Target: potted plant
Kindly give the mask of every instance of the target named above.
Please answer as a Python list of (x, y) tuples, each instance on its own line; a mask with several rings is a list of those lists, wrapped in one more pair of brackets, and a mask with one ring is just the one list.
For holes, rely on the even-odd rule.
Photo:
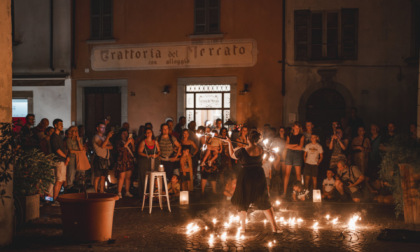
[(415, 224), (420, 224), (420, 143), (411, 139), (405, 139), (397, 136), (388, 146), (382, 160), (380, 174), (381, 179), (388, 182), (391, 186), (395, 205), (395, 212), (397, 216), (402, 213), (404, 214), (404, 219), (406, 223)]
[[(0, 182), (9, 182), (12, 178), (11, 174), (13, 168), (13, 193), (15, 200), (17, 226), (21, 225), (20, 220), (27, 222), (39, 217), (40, 199), (39, 194), (47, 191), (50, 184), (54, 182), (54, 176), (53, 172), (55, 161), (53, 155), (46, 155), (38, 149), (23, 150), (18, 144), (18, 140), (12, 129), (11, 123), (0, 123), (0, 132), (2, 132), (0, 139), (0, 161), (2, 164), (0, 172)], [(5, 188), (0, 191), (1, 196), (6, 194)]]
[(40, 195), (44, 195), (44, 192), (47, 192), (50, 185), (54, 183), (54, 174), (55, 160), (53, 155), (46, 155), (41, 151), (37, 149), (33, 149), (29, 150), (23, 150), (16, 152), (16, 157), (14, 165), (14, 173), (13, 177), (14, 193), (20, 201), (23, 211), (25, 222), (38, 218), (39, 218), (40, 200)]

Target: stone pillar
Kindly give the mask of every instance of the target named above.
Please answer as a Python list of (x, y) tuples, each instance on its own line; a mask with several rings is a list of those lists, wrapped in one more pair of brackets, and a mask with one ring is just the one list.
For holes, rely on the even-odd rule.
[[(418, 93), (417, 110), (417, 139), (420, 139), (420, 64), (419, 64), (418, 81)], [(419, 57), (419, 61), (420, 63), (420, 59)]]
[[(11, 122), (12, 116), (12, 33), (11, 10), (11, 0), (1, 0), (0, 3), (0, 78), (0, 122)], [(4, 198), (4, 203), (0, 202), (0, 247), (4, 246), (12, 242), (13, 232), (13, 191), (12, 180), (7, 185), (1, 184), (0, 185), (1, 190), (5, 188), (7, 193), (6, 196), (10, 196), (10, 198)]]

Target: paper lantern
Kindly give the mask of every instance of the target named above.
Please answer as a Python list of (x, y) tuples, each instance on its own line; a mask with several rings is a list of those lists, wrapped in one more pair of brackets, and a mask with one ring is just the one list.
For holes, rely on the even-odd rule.
[(313, 190), (313, 202), (321, 202), (321, 191), (319, 190)]
[(189, 191), (181, 191), (180, 194), (180, 205), (188, 205), (189, 203)]

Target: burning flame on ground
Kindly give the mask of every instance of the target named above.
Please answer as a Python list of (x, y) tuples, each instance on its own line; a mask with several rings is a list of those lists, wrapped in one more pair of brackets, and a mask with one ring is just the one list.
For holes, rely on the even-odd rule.
[(186, 234), (188, 235), (196, 232), (200, 230), (199, 226), (198, 225), (194, 223), (191, 223), (187, 225), (187, 230)]
[(361, 218), (358, 214), (354, 214), (350, 219), (348, 223), (348, 228), (352, 230), (355, 230), (356, 228), (356, 222), (361, 220)]

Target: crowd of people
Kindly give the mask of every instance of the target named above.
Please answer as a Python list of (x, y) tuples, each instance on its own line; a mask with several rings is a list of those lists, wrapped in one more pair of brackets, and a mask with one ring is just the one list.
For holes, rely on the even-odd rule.
[[(267, 153), (261, 163), (265, 178), (263, 185), (267, 188), (268, 195), (278, 195), (286, 199), (297, 201), (311, 200), (313, 189), (321, 189), (323, 200), (336, 201), (374, 201), (388, 203), (393, 203), (389, 182), (381, 180), (379, 174), (382, 155), (386, 152), (392, 139), (398, 136), (395, 123), (390, 122), (383, 133), (375, 123), (369, 126), (369, 131), (357, 114), (357, 110), (352, 108), (352, 115), (348, 120), (332, 121), (330, 129), (321, 129), (308, 120), (303, 127), (297, 121), (290, 127), (281, 127), (277, 129), (266, 123), (257, 140), (254, 132), (252, 140), (249, 135), (256, 130), (247, 125), (236, 125), (225, 128), (221, 119), (217, 119), (213, 126), (197, 126), (193, 120), (187, 124), (185, 116), (180, 117), (177, 124), (172, 120), (168, 120), (159, 126), (159, 135), (155, 136), (155, 130), (150, 122), (140, 126), (137, 132), (131, 131), (129, 123), (125, 122), (119, 127), (111, 127), (109, 118), (97, 123), (94, 136), (86, 136), (84, 126), (71, 126), (63, 132), (63, 120), (55, 119), (50, 127), (49, 119), (44, 118), (34, 127), (35, 115), (31, 114), (27, 115), (25, 124), (19, 132), (19, 140), (23, 148), (37, 148), (46, 154), (54, 154), (57, 161), (55, 169), (55, 183), (45, 195), (52, 197), (55, 201), (62, 189), (69, 191), (75, 186), (77, 180), (86, 179), (86, 174), (90, 175), (94, 191), (101, 193), (106, 191), (110, 173), (116, 178), (116, 192), (120, 198), (136, 195), (143, 196), (146, 171), (158, 170), (159, 165), (163, 165), (168, 179), (168, 189), (171, 195), (176, 198), (182, 190), (193, 191), (196, 187), (203, 196), (208, 194), (218, 196), (238, 202), (235, 192), (240, 183), (244, 183), (240, 177), (245, 166), (241, 163), (241, 159), (252, 160), (246, 153), (234, 152), (239, 148), (247, 148), (252, 152), (252, 147), (257, 144), (270, 149), (278, 148), (276, 152)], [(416, 125), (410, 126), (409, 137), (416, 139)]]

